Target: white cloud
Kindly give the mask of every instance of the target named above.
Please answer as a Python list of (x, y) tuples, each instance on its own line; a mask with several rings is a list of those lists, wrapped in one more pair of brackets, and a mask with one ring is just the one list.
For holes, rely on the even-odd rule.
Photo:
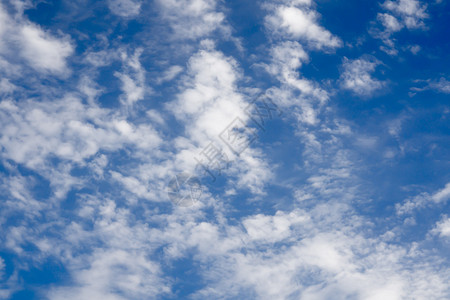
[[(299, 90), (305, 95), (310, 96), (322, 102), (328, 99), (327, 92), (322, 89), (315, 83), (301, 76), (299, 70), (303, 63), (309, 62), (309, 56), (298, 42), (286, 41), (274, 46), (271, 50), (272, 62), (265, 67), (269, 73), (277, 77), (280, 82), (291, 88)], [(299, 105), (304, 106), (303, 110), (309, 110), (308, 103), (297, 101), (293, 99), (288, 102), (284, 101), (276, 101), (281, 105), (291, 106), (292, 105)]]
[(431, 196), (432, 200), (436, 203), (440, 203), (448, 201), (450, 198), (450, 183), (447, 183), (445, 187), (434, 194)]
[[(417, 92), (419, 92), (427, 90), (431, 90), (447, 94), (450, 94), (450, 81), (442, 77), (438, 80), (426, 80), (427, 84), (425, 87), (420, 87), (422, 88), (416, 87), (412, 87), (411, 90)], [(417, 81), (420, 82), (422, 81)]]
[(22, 56), (26, 59), (31, 66), (36, 69), (42, 71), (48, 71), (52, 73), (64, 73), (67, 69), (66, 60), (73, 52), (73, 47), (67, 39), (62, 40), (55, 38), (41, 29), (34, 25), (25, 25), (20, 30), (21, 37), (20, 41), (22, 46), (21, 51)]
[(341, 87), (352, 91), (356, 94), (362, 96), (370, 96), (376, 91), (384, 87), (386, 84), (385, 82), (378, 80), (372, 77), (371, 73), (373, 73), (378, 65), (382, 64), (375, 59), (371, 59), (367, 57), (363, 57), (358, 59), (352, 60), (345, 58), (343, 64), (343, 71), (340, 78), (341, 80)]
[(12, 276), (7, 281), (6, 279), (5, 272), (6, 266), (3, 258), (1, 256), (0, 258), (0, 298), (4, 299), (8, 299), (13, 293), (17, 287), (13, 285), (13, 279), (15, 282), (16, 278), (16, 276)]
[(159, 84), (165, 82), (173, 80), (176, 77), (183, 71), (183, 68), (181, 66), (175, 65), (173, 66), (172, 66), (163, 72), (162, 76), (157, 79), (157, 81)]
[(401, 19), (403, 24), (409, 29), (423, 28), (425, 26), (424, 19), (428, 18), (428, 14), (426, 12), (427, 5), (420, 2), (422, 1), (414, 0), (403, 0), (391, 1), (387, 0), (387, 1), (383, 3), (383, 7)]
[(274, 11), (274, 13), (267, 16), (266, 19), (266, 26), (276, 34), (280, 34), (294, 39), (298, 39), (306, 41), (308, 45), (318, 49), (325, 48), (333, 48), (340, 47), (342, 44), (341, 40), (330, 33), (329, 31), (318, 25), (318, 20), (319, 16), (317, 12), (304, 5), (299, 7), (293, 6), (285, 6), (283, 5), (274, 7), (270, 6), (267, 8)]
[(426, 28), (424, 20), (430, 16), (426, 13), (427, 5), (420, 2), (422, 1), (414, 0), (401, 0), (393, 1), (387, 0), (382, 5), (382, 6), (386, 12), (380, 13), (377, 14), (377, 19), (381, 25), (382, 29), (371, 28), (370, 33), (374, 36), (381, 39), (385, 45), (379, 48), (390, 55), (397, 55), (398, 51), (395, 46), (395, 42), (392, 38), (393, 34), (400, 31), (405, 28), (409, 30), (413, 30), (418, 29), (425, 30)]
[(103, 298), (112, 300), (153, 298), (160, 294), (169, 292), (168, 288), (158, 275), (162, 272), (158, 265), (148, 259), (145, 252), (116, 249), (117, 250), (97, 250), (89, 259), (87, 268), (81, 268), (77, 270), (72, 270), (76, 286), (53, 288), (48, 293), (48, 298), (52, 300), (61, 300), (65, 299), (72, 300), (97, 299)]
[[(236, 163), (231, 163), (230, 168), (226, 173), (237, 176), (239, 186), (248, 188), (255, 193), (262, 193), (262, 188), (264, 184), (270, 177), (269, 167), (260, 152), (249, 148), (238, 158), (218, 136), (238, 117), (245, 125), (249, 119), (244, 110), (248, 104), (238, 90), (238, 81), (241, 77), (239, 69), (235, 60), (225, 56), (220, 52), (209, 48), (200, 51), (192, 56), (189, 61), (187, 74), (182, 80), (184, 86), (177, 96), (177, 100), (166, 105), (174, 114), (178, 120), (183, 122), (188, 140), (184, 140), (176, 146), (178, 152), (175, 158), (177, 166), (185, 168), (180, 171), (192, 172), (197, 163), (194, 158), (200, 159), (199, 153), (212, 142), (214, 146), (225, 154), (224, 160), (232, 162), (236, 159)], [(227, 164), (223, 163), (224, 169)]]
[(139, 60), (140, 56), (142, 53), (142, 49), (137, 49), (134, 54), (130, 57), (124, 52), (121, 53), (121, 58), (123, 62), (124, 66), (124, 72), (115, 72), (114, 75), (120, 79), (122, 83), (121, 89), (124, 93), (121, 98), (122, 103), (128, 105), (132, 105), (139, 100), (143, 100), (147, 90), (145, 80), (145, 71), (141, 64)]
[[(71, 95), (67, 95), (61, 99), (53, 101), (45, 101), (37, 102), (30, 100), (24, 100), (18, 103), (6, 100), (0, 102), (0, 122), (2, 130), (0, 134), (1, 155), (2, 159), (10, 159), (38, 172), (50, 181), (57, 198), (63, 197), (71, 185), (81, 183), (80, 178), (76, 179), (69, 174), (73, 165), (82, 166), (91, 159), (100, 151), (114, 151), (126, 147), (134, 147), (136, 155), (152, 152), (162, 141), (158, 134), (150, 125), (129, 123), (120, 115), (112, 111), (98, 107), (94, 104), (86, 105), (78, 98)], [(53, 167), (51, 163), (52, 158), (58, 158), (65, 162)], [(100, 164), (93, 165), (98, 174)]]
[(83, 60), (88, 63), (95, 67), (101, 67), (110, 65), (114, 60), (116, 60), (120, 59), (120, 54), (118, 51), (106, 50), (101, 50), (97, 52), (87, 52), (85, 55)]
[(217, 0), (158, 0), (163, 17), (168, 21), (172, 29), (172, 36), (181, 39), (194, 39), (204, 37), (221, 28), (227, 32), (226, 26), (222, 25), (226, 16), (221, 12), (216, 11), (217, 7)]
[(2, 54), (7, 58), (12, 57), (11, 61), (16, 62), (17, 53), (34, 69), (40, 72), (58, 75), (66, 75), (69, 70), (66, 62), (69, 56), (73, 55), (74, 49), (68, 36), (57, 37), (39, 27), (39, 26), (28, 21), (21, 17), (11, 18), (3, 9), (0, 5), (0, 33), (0, 55)]
[(17, 87), (13, 84), (6, 78), (2, 78), (0, 81), (0, 95), (6, 95), (11, 93), (17, 89)]
[(442, 237), (450, 237), (450, 218), (446, 216), (444, 216), (441, 221), (438, 222), (435, 227), (431, 232), (432, 233), (438, 235)]
[(420, 52), (421, 48), (419, 45), (412, 45), (407, 47), (411, 52), (412, 54), (416, 55)]
[[(295, 194), (298, 199), (289, 199), (288, 208), (282, 210), (286, 196), (275, 199), (262, 197), (264, 207), (277, 201), (274, 214), (261, 211), (235, 218), (229, 197), (206, 197), (207, 211), (200, 205), (192, 209), (172, 209), (138, 200), (165, 201), (166, 175), (176, 170), (191, 171), (194, 156), (211, 141), (219, 143), (218, 134), (237, 116), (249, 121), (243, 110), (247, 104), (241, 87), (243, 74), (235, 60), (214, 49), (211, 42), (203, 42), (203, 48), (191, 57), (183, 74), (181, 66), (172, 66), (155, 81), (166, 82), (178, 76), (179, 92), (166, 107), (181, 125), (180, 136), (173, 139), (159, 135), (152, 125), (174, 122), (154, 109), (142, 112), (142, 118), (135, 120), (122, 109), (141, 100), (146, 96), (146, 73), (140, 61), (140, 52), (108, 51), (90, 52), (84, 61), (95, 67), (108, 66), (114, 59), (122, 59), (122, 69), (115, 73), (122, 84), (121, 107), (116, 110), (102, 108), (96, 101), (103, 90), (84, 73), (76, 92), (63, 91), (62, 97), (0, 101), (0, 139), (1, 159), (12, 164), (22, 164), (44, 176), (59, 199), (74, 185), (85, 188), (89, 179), (104, 180), (112, 187), (106, 191), (76, 190), (73, 209), (61, 211), (62, 206), (33, 199), (33, 178), (14, 174), (1, 179), (0, 187), (6, 199), (0, 203), (0, 225), (5, 248), (19, 255), (25, 266), (28, 259), (37, 265), (48, 257), (58, 257), (71, 278), (65, 286), (43, 287), (42, 292), (51, 300), (173, 298), (171, 271), (178, 258), (192, 260), (194, 278), (205, 286), (190, 296), (194, 299), (220, 299), (224, 298), (267, 299), (437, 299), (448, 296), (449, 273), (423, 243), (398, 243), (398, 229), (381, 234), (371, 218), (358, 215), (352, 208), (353, 203), (371, 204), (355, 171), (359, 167), (350, 150), (344, 147), (341, 137), (353, 137), (350, 126), (335, 119), (325, 103), (329, 94), (316, 83), (301, 76), (299, 70), (310, 57), (298, 41), (279, 41), (268, 50), (270, 62), (265, 69), (281, 82), (281, 86), (269, 89), (266, 94), (288, 109), (290, 118), (298, 121), (297, 137), (299, 144), (300, 178), (290, 178), (287, 184), (281, 184), (261, 149), (247, 148), (226, 173), (233, 188), (249, 189), (251, 193), (262, 195), (266, 183), (272, 182)], [(297, 0), (273, 10), (267, 22), (279, 22), (280, 28), (274, 30), (291, 39), (303, 40), (314, 48), (335, 48), (341, 44), (339, 39), (317, 24), (318, 14), (309, 8), (311, 0)], [(160, 1), (177, 38), (197, 38), (210, 34), (224, 23), (215, 1)], [(344, 62), (343, 86), (360, 95), (370, 94), (385, 84), (373, 78), (372, 74), (379, 62), (364, 58)], [(440, 190), (424, 196), (428, 202), (443, 203), (449, 199), (450, 187), (450, 183)], [(24, 212), (19, 224), (5, 228), (5, 219), (11, 207)], [(375, 146), (379, 140), (370, 136), (356, 137), (356, 144), (362, 148)], [(436, 234), (447, 235), (449, 224), (447, 218), (436, 225)], [(119, 6), (123, 17), (139, 14), (139, 8)], [(72, 176), (73, 167), (88, 168), (86, 177)], [(113, 160), (120, 149), (124, 152), (124, 163)], [(13, 81), (1, 80), (0, 86), (10, 87)], [(7, 298), (4, 287), (0, 284), (0, 298)], [(399, 135), (398, 125), (389, 129), (393, 135)], [(53, 41), (48, 32), (41, 31), (47, 41)], [(392, 19), (386, 21), (393, 29), (396, 25)], [(34, 245), (37, 252), (24, 251)], [(46, 72), (58, 72), (40, 67), (35, 67)]]
[(27, 235), (27, 243), (33, 243), (41, 249), (40, 257), (44, 258), (48, 256), (57, 257), (64, 263), (65, 269), (71, 277), (68, 284), (57, 285), (39, 290), (46, 298), (55, 300), (64, 299), (74, 300), (103, 298), (110, 299), (136, 299), (157, 298), (162, 295), (170, 293), (170, 282), (163, 277), (164, 269), (152, 259), (156, 245), (150, 244), (153, 239), (148, 225), (136, 222), (135, 215), (130, 211), (130, 207), (118, 207), (115, 201), (106, 198), (102, 195), (90, 195), (80, 194), (73, 219), (65, 221), (60, 220), (52, 225), (63, 234), (57, 236), (36, 234), (36, 231), (44, 231), (43, 224), (37, 224), (33, 230), (21, 232)]
[(230, 58), (224, 56), (221, 52), (202, 50), (189, 59), (189, 78), (185, 78), (185, 88), (179, 96), (177, 101), (169, 104), (169, 108), (172, 110), (176, 117), (186, 122), (187, 128), (187, 132), (194, 141), (199, 142), (201, 146), (206, 146), (210, 140), (216, 140), (218, 136), (236, 116), (240, 117), (245, 121), (247, 118), (243, 111), (246, 104), (243, 100), (243, 96), (236, 92), (239, 75), (236, 61)]
[(399, 31), (403, 28), (403, 24), (402, 24), (393, 16), (387, 13), (380, 13), (377, 15), (377, 19), (382, 22), (382, 24), (385, 28), (391, 32), (395, 32)]
[(0, 280), (2, 280), (4, 275), (5, 267), (4, 259), (1, 256), (0, 259)]
[(437, 204), (446, 203), (450, 198), (450, 183), (447, 183), (444, 188), (432, 194), (428, 193), (422, 193), (412, 198), (407, 200), (401, 204), (400, 203), (396, 204), (396, 208), (397, 214), (402, 215), (411, 213), (416, 210), (424, 208), (433, 204), (435, 205)]
[(7, 11), (4, 11), (2, 6), (0, 4), (0, 52), (4, 46), (3, 36), (6, 30), (9, 26), (9, 17), (6, 12)]
[(140, 1), (132, 0), (109, 0), (108, 2), (108, 6), (111, 11), (115, 14), (122, 17), (132, 17), (138, 15), (140, 11), (141, 6), (141, 2)]
[[(112, 113), (97, 107), (85, 107), (78, 98), (67, 96), (57, 103), (53, 102), (46, 102), (38, 103), (30, 101), (17, 104), (10, 101), (3, 101), (0, 105), (0, 113), (2, 117), (2, 128), (1, 143), (3, 147), (3, 156), (19, 163), (23, 163), (30, 167), (41, 165), (50, 153), (75, 162), (80, 162), (96, 153), (100, 148), (109, 149), (118, 149), (125, 143), (131, 143), (143, 148), (155, 146), (161, 141), (152, 128), (146, 125), (135, 126), (131, 125), (124, 120), (116, 119), (111, 119)], [(11, 118), (15, 118), (15, 122), (11, 122)], [(88, 120), (94, 123), (89, 125)]]
[(208, 281), (208, 286), (192, 295), (194, 299), (216, 298), (227, 297), (232, 298), (245, 296), (261, 299), (328, 299), (332, 298), (381, 299), (429, 298), (436, 299), (446, 295), (446, 283), (450, 274), (432, 260), (419, 262), (429, 254), (412, 246), (403, 247), (389, 244), (376, 237), (370, 238), (361, 233), (362, 223), (357, 224), (357, 218), (351, 210), (342, 210), (335, 207), (325, 210), (317, 207), (307, 211), (297, 209), (289, 212), (278, 212), (274, 215), (259, 214), (245, 218), (243, 224), (245, 231), (238, 226), (224, 226), (203, 222), (197, 225), (190, 224), (188, 228), (172, 224), (161, 236), (176, 238), (171, 253), (175, 253), (175, 248), (182, 253), (196, 249), (196, 258), (199, 262), (203, 278)]

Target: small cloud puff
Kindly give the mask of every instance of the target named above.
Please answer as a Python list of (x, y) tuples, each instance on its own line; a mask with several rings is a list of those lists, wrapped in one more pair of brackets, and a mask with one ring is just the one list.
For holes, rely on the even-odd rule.
[(386, 86), (386, 82), (378, 80), (370, 75), (375, 71), (377, 66), (381, 64), (378, 60), (367, 57), (362, 57), (358, 59), (350, 60), (344, 57), (343, 68), (343, 72), (340, 77), (341, 83), (341, 87), (344, 89), (350, 90), (357, 95), (362, 96), (370, 96), (376, 91)]

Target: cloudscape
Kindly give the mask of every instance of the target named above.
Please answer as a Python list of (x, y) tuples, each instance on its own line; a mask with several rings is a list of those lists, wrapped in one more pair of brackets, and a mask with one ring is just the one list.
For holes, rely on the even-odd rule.
[(450, 299), (450, 3), (445, 0), (339, 0), (105, 0), (1, 0), (0, 5), (0, 299), (99, 300), (182, 299), (421, 300)]

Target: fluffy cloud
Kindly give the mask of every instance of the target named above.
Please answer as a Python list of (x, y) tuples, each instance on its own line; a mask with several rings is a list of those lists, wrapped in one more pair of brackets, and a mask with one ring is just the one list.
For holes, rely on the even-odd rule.
[(352, 60), (345, 58), (343, 64), (343, 71), (341, 75), (341, 87), (352, 91), (356, 94), (360, 96), (370, 96), (376, 91), (384, 87), (386, 84), (385, 82), (378, 80), (372, 77), (371, 73), (373, 73), (378, 65), (382, 64), (375, 59), (372, 59), (368, 57), (363, 57), (358, 59)]
[[(246, 217), (242, 222), (244, 227), (204, 222), (184, 226), (172, 223), (168, 228), (157, 234), (159, 240), (171, 237), (170, 251), (164, 252), (168, 255), (188, 253), (193, 249), (203, 277), (209, 285), (191, 296), (196, 299), (246, 296), (261, 299), (282, 298), (328, 299), (332, 297), (346, 298), (352, 296), (358, 299), (378, 299), (383, 296), (392, 299), (415, 298), (439, 298), (446, 294), (446, 281), (450, 275), (432, 260), (422, 261), (429, 254), (424, 250), (408, 246), (403, 247), (388, 243), (377, 237), (368, 237), (359, 232), (366, 223), (361, 221), (350, 208), (339, 204), (326, 209), (326, 205), (315, 205), (311, 210), (295, 209), (289, 212), (278, 212), (273, 215), (260, 214)], [(413, 262), (423, 261), (418, 265)]]
[(137, 49), (134, 54), (130, 57), (124, 52), (121, 53), (121, 58), (123, 62), (124, 66), (124, 72), (116, 72), (115, 75), (117, 77), (121, 80), (122, 84), (121, 89), (123, 92), (122, 98), (122, 102), (127, 105), (132, 105), (136, 102), (143, 99), (146, 93), (145, 75), (145, 71), (142, 67), (139, 61), (139, 58), (142, 52), (142, 49)]
[[(405, 0), (391, 1), (387, 0), (382, 6), (387, 10), (399, 18), (404, 25), (409, 29), (414, 29), (424, 27), (425, 25), (423, 21), (428, 17), (426, 10), (427, 6), (423, 4), (417, 0)], [(387, 29), (391, 30), (398, 31), (397, 28), (387, 27)]]
[(424, 20), (429, 17), (426, 11), (427, 5), (417, 0), (403, 0), (393, 1), (387, 0), (381, 5), (387, 12), (379, 13), (377, 15), (377, 19), (382, 26), (382, 30), (374, 29), (371, 30), (372, 35), (383, 40), (385, 46), (380, 47), (382, 50), (391, 55), (397, 55), (398, 51), (395, 46), (394, 40), (390, 37), (395, 33), (400, 31), (404, 28), (409, 30), (420, 29), (426, 29)]
[[(357, 124), (338, 118), (334, 110), (337, 101), (328, 105), (334, 92), (330, 86), (335, 78), (316, 81), (305, 76), (316, 66), (304, 67), (320, 54), (308, 51), (329, 51), (342, 45), (341, 40), (319, 24), (319, 16), (309, 0), (278, 1), (264, 6), (268, 15), (264, 20), (269, 45), (259, 45), (251, 57), (231, 57), (227, 50), (231, 32), (219, 2), (211, 0), (162, 0), (157, 2), (160, 16), (152, 15), (156, 36), (139, 47), (134, 47), (144, 33), (135, 39), (117, 27), (118, 37), (110, 33), (110, 24), (95, 37), (80, 31), (74, 37), (84, 48), (86, 40), (99, 40), (87, 48), (73, 80), (48, 81), (49, 74), (70, 75), (68, 62), (72, 40), (22, 20), (19, 14), (13, 21), (5, 11), (0, 11), (0, 73), (10, 76), (0, 79), (0, 168), (0, 252), (15, 257), (5, 262), (0, 258), (0, 298), (8, 298), (27, 279), (21, 273), (56, 260), (66, 281), (35, 289), (37, 297), (55, 300), (176, 298), (211, 299), (442, 299), (449, 295), (450, 273), (443, 263), (444, 259), (419, 234), (406, 239), (403, 224), (379, 222), (378, 215), (372, 213), (376, 199), (365, 175), (372, 172), (358, 153), (383, 143), (383, 138), (370, 133), (358, 134)], [(271, 150), (253, 144), (238, 156), (218, 136), (238, 116), (241, 130), (251, 123), (245, 110), (249, 101), (261, 94), (272, 100), (283, 110), (283, 118), (288, 123), (274, 129), (285, 138), (277, 144), (293, 148), (279, 154), (288, 167), (280, 172), (268, 155), (277, 145), (276, 138), (269, 136)], [(204, 189), (201, 201), (191, 208), (171, 206), (166, 192), (167, 182), (172, 174), (182, 171), (195, 172), (196, 157), (212, 142), (225, 152), (232, 161), (223, 176), (227, 178), (223, 188)], [(366, 55), (354, 60), (344, 59), (340, 81), (341, 87), (361, 96), (369, 96), (387, 84), (373, 77), (380, 62)], [(387, 31), (395, 32), (404, 28), (422, 28), (416, 5), (408, 6), (406, 1), (387, 1), (379, 20)], [(449, 202), (450, 188), (449, 184), (439, 190), (423, 194), (396, 205), (398, 217), (430, 205), (442, 206)], [(8, 22), (20, 22), (20, 28), (28, 28), (29, 45), (36, 45), (41, 62), (28, 58), (31, 47), (15, 48), (4, 43), (11, 37)], [(125, 18), (147, 17), (136, 0), (112, 1), (107, 2), (112, 12)], [(27, 94), (17, 80), (28, 67), (46, 78), (30, 77), (43, 85)], [(449, 220), (445, 215), (428, 233), (448, 238)], [(407, 128), (398, 119), (385, 129), (399, 141)], [(158, 38), (187, 48), (167, 51), (160, 60)], [(168, 24), (175, 34), (168, 38), (156, 31)], [(110, 108), (102, 96), (105, 91), (114, 98), (116, 107)], [(266, 71), (251, 78), (252, 68), (247, 68), (249, 62)], [(155, 83), (155, 101), (141, 101), (152, 92), (150, 83)], [(447, 82), (440, 80), (438, 89), (445, 92)], [(206, 36), (219, 40), (194, 43)], [(195, 288), (182, 289), (189, 279)], [(10, 55), (15, 49), (23, 62)], [(44, 49), (67, 49), (61, 53)], [(87, 15), (77, 16), (85, 23)], [(402, 15), (419, 20), (415, 23)], [(18, 30), (18, 41), (24, 35)], [(46, 67), (54, 59), (54, 66)]]
[(441, 221), (438, 222), (435, 227), (431, 232), (442, 237), (450, 237), (450, 218), (445, 216), (444, 216)]
[[(76, 179), (69, 175), (73, 165), (83, 166), (100, 151), (115, 151), (127, 146), (134, 147), (143, 153), (150, 152), (162, 142), (158, 134), (151, 126), (145, 124), (135, 125), (128, 122), (120, 115), (97, 106), (84, 105), (79, 97), (68, 95), (57, 101), (49, 101), (35, 102), (30, 100), (17, 103), (5, 100), (0, 103), (0, 111), (2, 131), (0, 135), (1, 155), (2, 159), (8, 159), (25, 166), (38, 172), (50, 181), (58, 198), (63, 197), (72, 184), (80, 184), (80, 179)], [(56, 158), (65, 163), (52, 163)], [(94, 166), (98, 170), (99, 164)]]
[(73, 49), (70, 43), (66, 40), (59, 40), (46, 33), (36, 26), (34, 25), (24, 25), (21, 30), (21, 37), (20, 42), (22, 46), (21, 51), (22, 55), (33, 68), (42, 71), (48, 71), (52, 73), (62, 73), (67, 69), (66, 62), (67, 57), (73, 53)]
[(97, 251), (89, 260), (89, 267), (77, 270), (73, 270), (77, 287), (62, 287), (51, 289), (48, 293), (48, 299), (55, 300), (69, 299), (70, 300), (95, 299), (104, 298), (115, 300), (123, 299), (156, 297), (158, 295), (169, 292), (168, 288), (158, 275), (162, 272), (158, 265), (151, 261), (146, 257), (145, 252), (127, 251), (116, 249), (108, 251), (102, 250)]
[(239, 186), (247, 186), (254, 192), (261, 192), (263, 184), (269, 177), (270, 172), (261, 154), (254, 150), (247, 149), (239, 158), (219, 137), (229, 125), (238, 118), (240, 127), (245, 128), (249, 118), (244, 109), (249, 105), (238, 90), (238, 81), (241, 77), (239, 69), (235, 60), (224, 56), (221, 52), (207, 48), (190, 57), (188, 73), (183, 82), (184, 86), (182, 92), (177, 96), (177, 100), (168, 104), (169, 108), (179, 120), (183, 122), (189, 142), (177, 145), (178, 151), (176, 158), (178, 166), (184, 166), (184, 171), (192, 172), (196, 162), (195, 157), (199, 157), (202, 148), (207, 147), (211, 143), (225, 154), (225, 160), (232, 161), (236, 160), (236, 164), (232, 164), (229, 172), (239, 177)]
[(319, 25), (318, 20), (319, 16), (317, 12), (313, 10), (307, 5), (302, 5), (299, 7), (293, 5), (291, 6), (280, 5), (275, 7), (269, 6), (269, 9), (274, 9), (274, 13), (266, 17), (267, 27), (275, 33), (290, 37), (290, 38), (304, 40), (309, 45), (314, 48), (333, 48), (340, 47), (342, 43), (340, 39), (331, 34), (330, 32)]
[[(148, 125), (135, 126), (122, 119), (118, 118), (111, 122), (112, 113), (97, 107), (85, 107), (77, 97), (66, 96), (57, 103), (53, 102), (38, 103), (30, 101), (26, 103), (18, 104), (8, 101), (1, 102), (0, 109), (3, 130), (0, 141), (4, 150), (2, 154), (4, 158), (8, 158), (32, 168), (43, 165), (50, 154), (76, 162), (80, 162), (96, 153), (101, 148), (109, 150), (119, 149), (126, 143), (134, 144), (140, 148), (149, 150), (160, 143), (160, 139), (154, 130)], [(16, 122), (10, 122), (13, 117)], [(89, 124), (88, 120), (94, 123)]]

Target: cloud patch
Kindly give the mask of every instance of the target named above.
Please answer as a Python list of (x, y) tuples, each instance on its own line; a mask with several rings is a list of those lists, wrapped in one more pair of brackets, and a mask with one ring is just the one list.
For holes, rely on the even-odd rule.
[[(18, 63), (16, 57), (18, 52), (21, 58), (25, 60), (29, 66), (39, 72), (55, 75), (66, 75), (69, 71), (67, 64), (67, 59), (73, 54), (74, 50), (72, 43), (69, 37), (65, 35), (58, 37), (43, 29), (41, 27), (26, 20), (22, 17), (16, 18), (11, 18), (4, 9), (0, 5), (0, 25), (2, 28), (0, 31), (0, 55), (4, 55), (8, 59), (9, 57), (11, 61)], [(9, 45), (9, 47), (4, 46)]]
[(280, 5), (282, 6), (268, 7), (268, 9), (273, 9), (274, 13), (267, 16), (265, 20), (268, 28), (274, 33), (294, 39), (299, 39), (305, 41), (310, 46), (317, 49), (328, 48), (336, 48), (341, 46), (342, 44), (341, 40), (322, 27), (318, 24), (319, 14), (308, 6), (310, 5), (293, 6), (295, 5), (290, 6)]
[(375, 72), (377, 66), (381, 64), (378, 60), (368, 57), (360, 57), (362, 58), (351, 60), (344, 58), (342, 66), (343, 71), (340, 77), (341, 84), (341, 88), (352, 91), (354, 93), (359, 96), (371, 96), (375, 92), (386, 86), (386, 83), (375, 78), (371, 74)]

